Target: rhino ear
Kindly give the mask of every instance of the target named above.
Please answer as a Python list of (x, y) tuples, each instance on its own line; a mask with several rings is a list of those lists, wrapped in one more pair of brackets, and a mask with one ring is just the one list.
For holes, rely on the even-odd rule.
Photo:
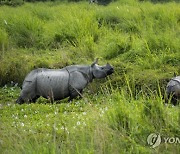
[(91, 65), (92, 68), (95, 64), (98, 64), (98, 58), (96, 58), (96, 59)]

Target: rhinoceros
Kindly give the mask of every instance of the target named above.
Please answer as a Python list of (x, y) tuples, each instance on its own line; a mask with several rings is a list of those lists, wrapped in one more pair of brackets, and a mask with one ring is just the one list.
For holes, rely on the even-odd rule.
[(171, 95), (172, 98), (171, 101), (172, 101), (173, 105), (176, 105), (178, 100), (180, 99), (180, 76), (177, 76), (173, 78), (168, 82), (166, 89), (166, 92), (169, 99)]
[(67, 66), (61, 69), (51, 69), (41, 68), (33, 70), (26, 76), (22, 86), (22, 90), (19, 97), (16, 102), (20, 104), (21, 104), (25, 102), (34, 102), (41, 96), (45, 98), (49, 98), (51, 101), (56, 100), (60, 100), (69, 97), (69, 101), (70, 101), (78, 96), (78, 95), (81, 96), (83, 90), (87, 85), (89, 83), (93, 81), (93, 79), (98, 78), (96, 79), (104, 78), (109, 75), (113, 73), (114, 71), (113, 67), (108, 63), (104, 66), (100, 66), (97, 64), (98, 60), (97, 58), (95, 62), (94, 62), (90, 65), (75, 65)]

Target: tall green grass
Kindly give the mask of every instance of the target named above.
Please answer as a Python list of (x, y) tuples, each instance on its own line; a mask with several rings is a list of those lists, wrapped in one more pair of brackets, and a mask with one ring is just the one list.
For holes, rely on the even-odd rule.
[[(42, 98), (35, 104), (14, 105), (12, 104), (2, 104), (0, 114), (1, 118), (0, 135), (1, 139), (0, 145), (2, 153), (66, 153), (146, 153), (165, 153), (172, 153), (170, 152), (178, 153), (179, 149), (179, 144), (166, 144), (162, 142), (156, 149), (152, 149), (147, 143), (147, 138), (150, 133), (160, 133), (162, 137), (179, 137), (180, 128), (179, 125), (179, 108), (169, 105), (165, 106), (161, 98), (157, 95), (157, 91), (151, 92), (146, 97), (146, 92), (142, 91), (142, 94), (136, 99), (124, 88), (119, 89), (107, 88), (108, 85), (102, 85), (98, 95), (92, 97), (88, 93), (81, 101), (74, 101), (68, 105), (66, 101), (60, 103), (52, 104)], [(11, 96), (15, 98), (18, 93), (16, 93), (17, 89), (13, 88), (10, 89), (5, 87), (1, 93), (13, 93)], [(126, 85), (130, 91), (133, 91), (129, 84), (131, 80), (127, 79), (127, 83)]]
[[(117, 68), (123, 64), (124, 69), (130, 71), (130, 73), (143, 69), (148, 69), (150, 73), (156, 68), (160, 75), (166, 70), (164, 76), (169, 72), (168, 78), (172, 76), (173, 72), (179, 72), (178, 67), (173, 67), (179, 65), (179, 43), (180, 39), (179, 34), (179, 23), (180, 11), (177, 3), (158, 4), (154, 4), (147, 2), (140, 3), (137, 1), (131, 1), (121, 1), (113, 3), (107, 6), (89, 5), (85, 2), (77, 3), (55, 3), (58, 5), (53, 5), (53, 3), (39, 3), (31, 4), (27, 3), (20, 7), (13, 8), (5, 6), (1, 7), (0, 14), (1, 35), (0, 42), (3, 53), (4, 57), (2, 61), (6, 61), (7, 64), (10, 53), (15, 52), (20, 49), (20, 48), (29, 50), (29, 52), (35, 54), (35, 58), (40, 54), (41, 56), (46, 57), (48, 53), (46, 51), (59, 51), (53, 54), (61, 55), (71, 64), (79, 62), (82, 63), (88, 59), (91, 61), (96, 57), (100, 57), (113, 63), (117, 66)], [(7, 76), (3, 71), (9, 69), (5, 66), (0, 68), (1, 70), (1, 85), (10, 81)], [(21, 72), (23, 76), (17, 81), (21, 83), (25, 75), (26, 71), (23, 71), (23, 67), (16, 67), (16, 72)], [(45, 64), (36, 64), (39, 60), (36, 60), (34, 65), (45, 67), (52, 64), (48, 59)], [(22, 52), (21, 55), (23, 58), (27, 56), (27, 52)], [(17, 75), (13, 75), (12, 79), (18, 77)], [(34, 69), (29, 65), (28, 70)], [(42, 50), (46, 50), (42, 53), (38, 53)], [(53, 55), (48, 58), (54, 59)], [(122, 70), (116, 69), (117, 73)], [(17, 50), (10, 50), (16, 48)], [(72, 59), (70, 61), (66, 59)]]

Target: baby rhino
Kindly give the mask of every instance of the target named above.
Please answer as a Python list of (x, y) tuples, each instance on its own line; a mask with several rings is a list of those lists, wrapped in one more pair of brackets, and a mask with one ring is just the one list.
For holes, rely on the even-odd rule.
[(49, 98), (51, 101), (56, 100), (60, 100), (69, 97), (69, 101), (75, 98), (79, 95), (81, 96), (82, 90), (86, 87), (88, 83), (93, 81), (93, 79), (98, 78), (98, 79), (103, 78), (113, 73), (114, 71), (113, 67), (109, 64), (103, 65), (105, 66), (100, 66), (97, 64), (98, 60), (97, 58), (96, 61), (89, 66), (83, 65), (73, 65), (60, 69), (48, 69), (42, 68), (36, 69), (30, 72), (26, 77), (24, 81), (22, 86), (22, 90), (20, 96), (17, 100), (16, 102), (20, 104), (24, 103), (25, 102), (34, 102), (41, 96), (45, 98)]
[(172, 100), (173, 105), (176, 105), (177, 104), (179, 99), (180, 99), (180, 76), (179, 76), (172, 78), (167, 85), (166, 90), (168, 98), (172, 97), (171, 102)]

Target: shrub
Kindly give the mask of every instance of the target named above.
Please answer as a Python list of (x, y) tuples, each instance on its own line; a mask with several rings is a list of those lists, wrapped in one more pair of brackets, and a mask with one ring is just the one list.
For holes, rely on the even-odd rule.
[(7, 21), (8, 23), (6, 27), (6, 30), (18, 47), (30, 48), (31, 47), (38, 47), (41, 41), (42, 31), (43, 31), (42, 22), (37, 18), (27, 14), (23, 16), (19, 15), (21, 14), (16, 14), (10, 21), (10, 19)]
[(8, 5), (14, 6), (21, 5), (24, 3), (24, 0), (0, 0), (0, 5), (5, 5), (3, 4)]

